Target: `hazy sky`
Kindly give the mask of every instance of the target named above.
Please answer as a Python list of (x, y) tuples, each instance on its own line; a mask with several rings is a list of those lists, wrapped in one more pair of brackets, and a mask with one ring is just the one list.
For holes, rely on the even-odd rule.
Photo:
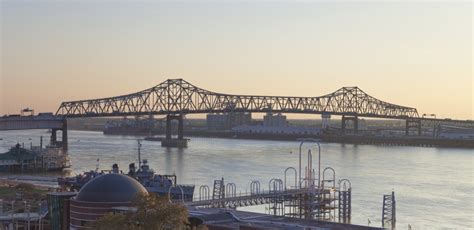
[(149, 88), (169, 78), (182, 78), (203, 88), (217, 92), (243, 94), (317, 96), (332, 92), (343, 86), (358, 86), (368, 93), (385, 101), (417, 108), (420, 114), (433, 112), (439, 117), (449, 117), (461, 119), (473, 119), (473, 6), (472, 2), (410, 2), (406, 1), (376, 2), (336, 2), (306, 1), (295, 2), (247, 1), (75, 1), (23, 1), (1, 1), (1, 49), (0, 114), (19, 113), (20, 109), (27, 107), (40, 111), (56, 111), (61, 101), (106, 97), (130, 93)]

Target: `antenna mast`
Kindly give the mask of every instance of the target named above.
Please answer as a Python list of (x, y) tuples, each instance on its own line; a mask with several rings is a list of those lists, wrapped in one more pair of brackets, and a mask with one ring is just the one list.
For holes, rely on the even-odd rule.
[(137, 140), (138, 148), (138, 157), (139, 169), (141, 169), (141, 145), (140, 140)]

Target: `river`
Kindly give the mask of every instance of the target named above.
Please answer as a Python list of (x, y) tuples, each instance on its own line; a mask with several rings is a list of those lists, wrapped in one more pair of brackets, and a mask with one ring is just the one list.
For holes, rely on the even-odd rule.
[[(382, 196), (395, 191), (397, 206), (397, 229), (407, 229), (409, 224), (414, 229), (474, 229), (474, 184), (473, 177), (474, 151), (466, 149), (359, 145), (332, 143), (321, 143), (322, 168), (329, 166), (335, 169), (337, 179), (346, 178), (352, 182), (352, 223), (366, 225), (371, 220), (371, 226), (381, 226)], [(196, 184), (195, 195), (200, 185), (207, 185), (212, 188), (213, 180), (224, 177), (226, 182), (234, 182), (237, 186), (237, 191), (248, 192), (251, 180), (259, 180), (263, 188), (268, 189), (268, 181), (272, 178), (283, 178), (283, 171), (288, 167), (298, 167), (298, 150), (299, 142), (289, 141), (271, 141), (207, 138), (192, 138), (187, 149), (162, 148), (159, 142), (142, 141), (142, 159), (148, 159), (151, 167), (161, 174), (177, 174), (179, 183)], [(126, 172), (129, 163), (137, 160), (137, 137), (129, 136), (106, 136), (99, 132), (69, 131), (69, 152), (73, 165), (73, 172), (78, 173), (95, 168), (99, 157), (100, 169), (109, 169), (113, 163), (117, 163)], [(5, 152), (16, 143), (21, 143), (39, 145), (39, 136), (49, 137), (45, 130), (30, 130), (26, 131), (0, 131), (0, 152)], [(317, 146), (304, 144), (313, 150), (313, 167), (317, 168)], [(264, 212), (260, 206), (247, 209)], [(306, 164), (306, 154), (302, 163)]]

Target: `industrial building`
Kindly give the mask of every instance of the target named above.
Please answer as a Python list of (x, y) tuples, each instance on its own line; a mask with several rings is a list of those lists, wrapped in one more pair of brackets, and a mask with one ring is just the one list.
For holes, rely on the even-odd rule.
[(289, 126), (285, 127), (273, 126), (260, 126), (242, 125), (244, 126), (239, 126), (232, 128), (232, 132), (233, 131), (237, 133), (258, 134), (271, 134), (294, 135), (307, 135), (314, 136), (321, 135), (323, 131), (319, 128), (311, 127), (303, 127)]
[(474, 140), (474, 129), (449, 129), (443, 128), (445, 129), (440, 129), (439, 133), (438, 131), (438, 136), (439, 138), (448, 139), (457, 140), (461, 139)]
[(208, 130), (229, 130), (236, 126), (245, 125), (247, 125), (251, 123), (251, 113), (241, 112), (231, 112), (229, 113), (223, 113), (207, 114), (206, 119), (207, 126)]
[(315, 136), (323, 134), (320, 128), (311, 127), (291, 126), (288, 124), (287, 117), (280, 113), (274, 114), (270, 112), (263, 116), (263, 121), (262, 125), (242, 125), (231, 128), (233, 129), (231, 130), (239, 134), (264, 134), (287, 135), (301, 135)]
[(275, 115), (272, 113), (270, 112), (263, 116), (263, 126), (270, 127), (287, 127), (288, 125), (287, 117), (286, 116), (281, 114), (282, 113), (278, 113)]

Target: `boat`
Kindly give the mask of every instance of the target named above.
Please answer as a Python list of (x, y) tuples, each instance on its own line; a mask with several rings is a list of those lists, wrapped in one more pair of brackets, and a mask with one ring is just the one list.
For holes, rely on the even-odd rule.
[[(177, 184), (177, 175), (165, 175), (157, 174), (154, 170), (150, 168), (146, 159), (141, 160), (140, 152), (141, 146), (140, 141), (138, 141), (138, 152), (139, 166), (137, 170), (135, 163), (130, 163), (127, 175), (135, 179), (139, 182), (146, 188), (148, 192), (154, 193), (160, 196), (170, 196), (170, 199), (175, 200), (192, 201), (193, 198), (195, 185), (191, 185)], [(95, 170), (88, 171), (73, 177), (58, 178), (58, 183), (64, 190), (73, 191), (79, 191), (82, 186), (95, 177), (108, 173), (119, 173), (124, 174), (119, 168), (118, 164), (112, 164), (112, 170), (103, 171), (105, 170), (99, 171), (97, 165)]]
[(58, 185), (62, 188), (67, 191), (79, 191), (83, 185), (85, 185), (87, 182), (96, 177), (103, 174), (103, 172), (99, 172), (91, 170), (91, 171), (80, 174), (73, 177), (62, 177), (58, 178)]
[[(167, 139), (165, 137), (155, 136), (148, 136), (144, 138), (144, 140), (149, 141), (162, 141)], [(190, 141), (190, 139), (188, 138), (183, 138), (183, 140)]]
[(57, 178), (58, 182), (58, 185), (65, 190), (70, 191), (79, 191), (83, 185), (84, 185), (89, 181), (94, 178), (105, 173), (104, 171), (99, 171), (99, 159), (97, 159), (97, 163), (96, 168), (95, 170), (91, 170), (87, 172), (84, 172), (78, 175), (71, 177), (61, 177)]
[(195, 187), (194, 185), (183, 185), (177, 184), (177, 175), (166, 175), (156, 174), (153, 169), (150, 168), (146, 159), (144, 159), (140, 165), (138, 170), (135, 169), (135, 164), (131, 163), (129, 166), (129, 170), (128, 175), (138, 180), (148, 191), (156, 194), (161, 196), (165, 195), (169, 195), (171, 199), (176, 200), (192, 201)]
[(149, 141), (161, 141), (166, 138), (163, 137), (149, 136), (148, 136), (144, 138), (144, 140)]
[(29, 149), (25, 148), (18, 143), (7, 152), (0, 155), (0, 172), (14, 172), (19, 171), (23, 172), (52, 171), (60, 171), (71, 166), (69, 157), (67, 153), (65, 153), (62, 147), (54, 146), (46, 146), (46, 148), (42, 148), (41, 146), (33, 146)]

